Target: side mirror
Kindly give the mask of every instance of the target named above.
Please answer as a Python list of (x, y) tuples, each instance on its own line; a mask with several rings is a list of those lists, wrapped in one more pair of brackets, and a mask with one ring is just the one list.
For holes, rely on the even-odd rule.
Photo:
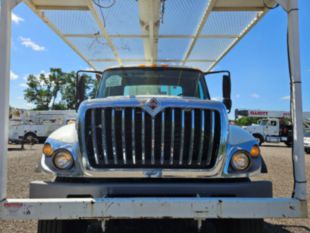
[(205, 72), (204, 74), (205, 76), (217, 74), (221, 74), (224, 73), (223, 77), (222, 85), (223, 99), (223, 103), (226, 107), (229, 113), (231, 112), (232, 105), (231, 94), (231, 79), (230, 72), (226, 70), (221, 70), (223, 71), (217, 71)]
[(222, 85), (223, 95), (223, 102), (227, 109), (229, 113), (230, 112), (232, 107), (231, 92), (231, 80), (230, 75), (223, 75), (223, 81)]
[(76, 111), (79, 107), (79, 106), (81, 103), (85, 98), (85, 77), (84, 75), (82, 76), (77, 75), (76, 90)]
[[(93, 92), (89, 93), (89, 90), (92, 90), (91, 85), (91, 80), (95, 80), (98, 84), (102, 76), (102, 72), (98, 71), (86, 70), (79, 70), (76, 74), (76, 109), (77, 111), (81, 103), (82, 102), (86, 99), (88, 98), (91, 93), (93, 94), (92, 96), (96, 93), (95, 90)], [(97, 87), (96, 84), (93, 88), (93, 89)]]

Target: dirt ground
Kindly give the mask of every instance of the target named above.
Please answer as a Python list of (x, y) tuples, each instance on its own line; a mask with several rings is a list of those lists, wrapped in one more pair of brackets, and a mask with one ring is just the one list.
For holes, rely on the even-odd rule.
[[(28, 183), (33, 180), (47, 180), (53, 177), (44, 173), (36, 172), (36, 167), (39, 161), (40, 155), (41, 145), (37, 145), (32, 148), (21, 151), (17, 150), (13, 150), (9, 151), (8, 193), (9, 198), (17, 198), (28, 197)], [(269, 170), (268, 174), (260, 176), (259, 179), (268, 179), (273, 181), (274, 196), (279, 197), (289, 197), (291, 194), (293, 185), (291, 159), (290, 153), (291, 149), (281, 144), (269, 144), (262, 146), (262, 153), (266, 161)], [(265, 219), (265, 233), (310, 233), (310, 219)], [(37, 221), (0, 221), (0, 233), (12, 233), (16, 232), (21, 233), (32, 233), (36, 232)], [(307, 153), (306, 157), (307, 175), (309, 181), (310, 179), (310, 155)], [(310, 193), (310, 187), (308, 184), (308, 193)], [(310, 208), (307, 209), (310, 215)], [(310, 204), (310, 199), (308, 201)]]

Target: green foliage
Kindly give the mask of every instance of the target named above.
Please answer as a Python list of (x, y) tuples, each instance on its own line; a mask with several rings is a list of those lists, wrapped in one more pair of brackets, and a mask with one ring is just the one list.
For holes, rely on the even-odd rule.
[(236, 124), (240, 126), (247, 126), (252, 124), (256, 124), (261, 118), (251, 117), (242, 117), (236, 120)]
[(53, 109), (61, 83), (61, 79), (62, 73), (61, 69), (55, 69), (51, 68), (48, 74), (41, 73), (38, 77), (34, 75), (29, 75), (27, 79), (27, 84), (28, 88), (24, 92), (24, 94), (26, 101), (33, 103), (36, 107), (37, 110), (48, 110), (51, 103), (51, 109)]
[[(24, 93), (25, 100), (35, 105), (35, 110), (47, 110), (49, 109), (54, 110), (75, 109), (76, 99), (76, 73), (73, 71), (69, 73), (64, 73), (61, 69), (57, 68), (51, 68), (49, 73), (46, 74), (42, 73), (38, 76), (33, 75), (29, 75), (27, 79), (27, 87)], [(92, 89), (97, 87), (96, 79), (95, 81), (88, 76), (86, 76), (85, 81), (85, 85), (86, 91), (90, 93), (92, 98), (95, 96), (95, 90)]]

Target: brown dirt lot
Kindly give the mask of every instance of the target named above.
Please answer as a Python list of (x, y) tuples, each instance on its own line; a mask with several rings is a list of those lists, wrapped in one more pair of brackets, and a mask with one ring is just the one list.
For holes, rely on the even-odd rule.
[[(41, 146), (37, 145), (32, 148), (22, 151), (14, 150), (9, 152), (8, 194), (9, 198), (17, 198), (28, 197), (28, 183), (33, 180), (47, 180), (53, 177), (44, 173), (36, 173), (35, 169), (39, 161)], [(274, 189), (274, 196), (281, 197), (289, 197), (291, 194), (293, 185), (290, 149), (281, 144), (267, 144), (262, 147), (262, 152), (266, 161), (269, 171), (269, 173), (260, 177), (259, 179), (268, 179), (273, 181)], [(265, 230), (266, 233), (303, 233), (310, 232), (310, 219), (266, 219)], [(22, 233), (32, 233), (36, 232), (37, 221), (0, 221), (0, 233), (11, 233), (15, 232)], [(307, 153), (306, 157), (307, 175), (309, 181), (310, 179), (310, 155)], [(310, 193), (310, 186), (308, 186), (308, 193)], [(310, 215), (310, 208), (307, 209)], [(310, 197), (308, 201), (310, 204)]]

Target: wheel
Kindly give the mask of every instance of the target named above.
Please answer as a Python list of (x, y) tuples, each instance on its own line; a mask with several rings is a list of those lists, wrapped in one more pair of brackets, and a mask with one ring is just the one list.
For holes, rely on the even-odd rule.
[(284, 142), (287, 147), (292, 147), (292, 141), (286, 141), (288, 142)]
[(260, 147), (264, 141), (264, 139), (261, 135), (257, 134), (254, 134), (253, 136), (257, 141), (259, 145)]
[(217, 225), (216, 223), (217, 232), (220, 233), (263, 233), (264, 222), (263, 219), (228, 219), (226, 220), (218, 220)]
[(82, 220), (42, 220), (38, 221), (38, 228), (37, 232), (40, 233), (66, 233), (70, 232), (79, 233), (87, 233), (88, 225), (88, 221)]
[(305, 148), (305, 152), (308, 154), (310, 154), (310, 148)]
[(25, 143), (32, 145), (33, 145), (38, 142), (38, 140), (37, 136), (33, 133), (28, 133), (24, 135), (24, 139)]

